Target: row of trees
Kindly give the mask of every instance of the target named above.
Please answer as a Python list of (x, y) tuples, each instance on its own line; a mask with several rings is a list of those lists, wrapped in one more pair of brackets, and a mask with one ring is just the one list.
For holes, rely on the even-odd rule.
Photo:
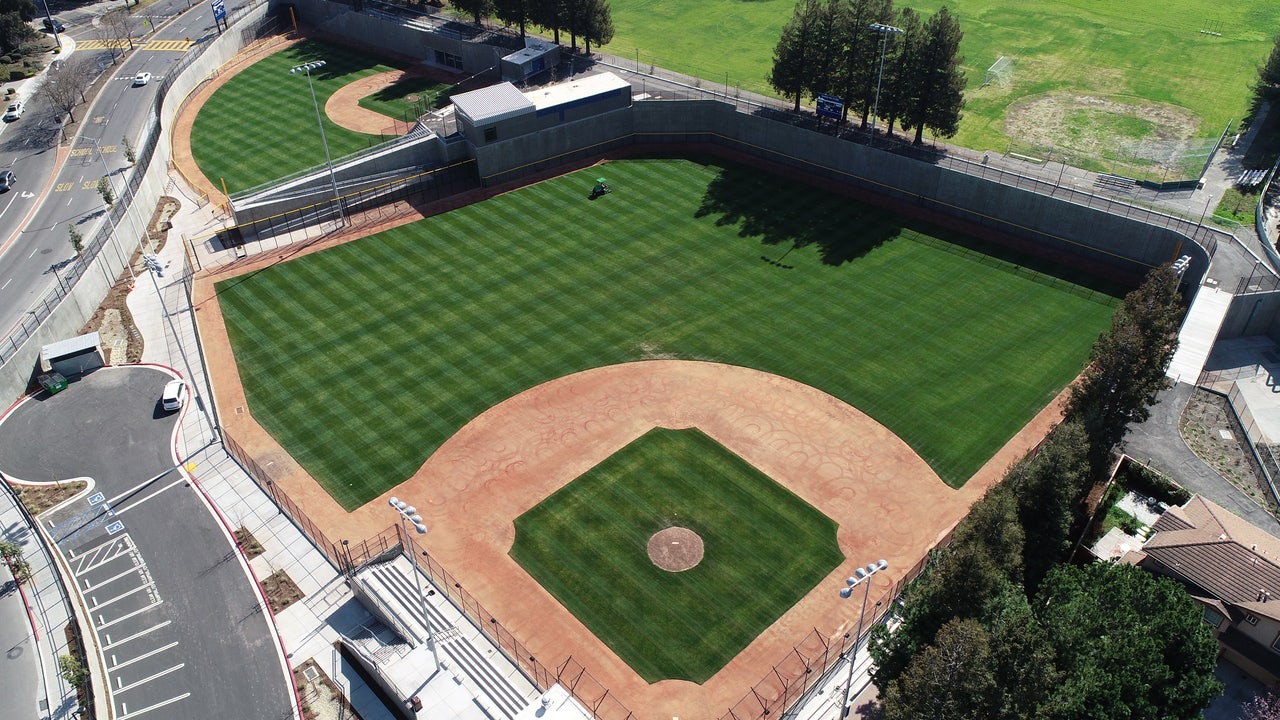
[(958, 527), (951, 546), (937, 553), (929, 570), (905, 590), (902, 623), (892, 634), (882, 625), (872, 632), (873, 677), (883, 700), (886, 720), (983, 718), (993, 720), (1083, 720), (1102, 717), (1194, 719), (1222, 687), (1212, 676), (1218, 649), (1198, 607), (1181, 585), (1129, 565), (1092, 564), (1082, 567), (1067, 564), (1076, 538), (1088, 523), (1084, 500), (1097, 479), (1106, 475), (1113, 447), (1123, 438), (1129, 423), (1143, 421), (1165, 381), (1164, 372), (1174, 352), (1181, 313), (1175, 273), (1160, 267), (1138, 289), (1128, 295), (1093, 348), (1090, 364), (1072, 391), (1064, 419), (1036, 453), (1017, 462)]
[(569, 35), (571, 47), (576, 49), (578, 38), (582, 38), (588, 55), (593, 43), (598, 46), (606, 44), (612, 40), (614, 33), (610, 7), (607, 0), (451, 0), (451, 4), (459, 11), (473, 17), (477, 25), (487, 16), (492, 16), (509, 25), (517, 25), (523, 38), (529, 25), (536, 26), (553, 33), (555, 42), (559, 44), (561, 31)]
[[(890, 134), (896, 122), (904, 129), (915, 129), (915, 144), (921, 144), (925, 128), (942, 137), (952, 137), (958, 131), (964, 105), (965, 76), (960, 67), (959, 45), (963, 35), (957, 19), (945, 6), (926, 20), (909, 7), (894, 11), (892, 0), (800, 0), (775, 49), (769, 84), (785, 97), (793, 98), (797, 112), (803, 98), (826, 94), (844, 98), (844, 121), (850, 109), (858, 111), (865, 129), (873, 110), (879, 85), (878, 113)], [(902, 34), (872, 30), (873, 22), (902, 29)]]

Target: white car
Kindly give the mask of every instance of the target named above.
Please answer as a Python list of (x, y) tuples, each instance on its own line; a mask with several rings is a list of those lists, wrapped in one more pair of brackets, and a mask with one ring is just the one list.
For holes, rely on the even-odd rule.
[(187, 395), (187, 387), (182, 380), (172, 380), (165, 385), (162, 395), (161, 404), (164, 411), (175, 411), (181, 409), (185, 403)]
[(148, 85), (152, 76), (150, 72), (141, 72), (136, 75), (133, 82), (134, 87)]
[(8, 107), (2, 118), (5, 122), (10, 122), (18, 120), (22, 115), (25, 110), (25, 103), (20, 100), (9, 103)]

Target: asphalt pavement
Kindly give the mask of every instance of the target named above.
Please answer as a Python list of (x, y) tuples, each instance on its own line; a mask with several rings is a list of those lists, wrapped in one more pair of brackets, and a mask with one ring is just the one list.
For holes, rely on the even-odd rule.
[(23, 481), (93, 477), (96, 492), (42, 518), (70, 568), (100, 643), (115, 717), (121, 720), (163, 709), (149, 717), (224, 718), (289, 718), (294, 711), (277, 641), (249, 575), (224, 526), (178, 468), (171, 448), (180, 413), (164, 412), (158, 403), (162, 387), (173, 375), (152, 366), (103, 368), (76, 380), (59, 395), (42, 394), (16, 407), (0, 426), (0, 472)]

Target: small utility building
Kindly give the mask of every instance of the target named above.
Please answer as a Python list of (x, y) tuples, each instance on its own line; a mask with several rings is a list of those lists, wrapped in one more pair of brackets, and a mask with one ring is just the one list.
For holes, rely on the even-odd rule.
[(524, 48), (502, 58), (500, 64), (502, 79), (514, 83), (519, 83), (553, 68), (560, 62), (560, 46), (527, 35)]
[(41, 352), (41, 368), (44, 373), (55, 372), (67, 377), (82, 374), (104, 366), (105, 360), (99, 333), (94, 332), (67, 339), (43, 346)]
[(631, 87), (628, 82), (609, 72), (579, 76), (571, 80), (522, 93), (510, 81), (453, 96), (452, 100), (461, 132), (472, 145), (479, 147), (631, 106)]

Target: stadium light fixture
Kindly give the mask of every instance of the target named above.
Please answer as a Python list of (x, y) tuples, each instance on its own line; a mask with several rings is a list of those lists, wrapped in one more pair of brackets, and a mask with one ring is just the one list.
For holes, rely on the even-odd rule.
[(880, 23), (871, 23), (870, 29), (881, 34), (882, 44), (873, 113), (871, 141), (874, 145), (878, 110), (878, 105), (880, 97), (882, 76), (888, 36), (892, 34), (903, 35), (905, 30), (889, 25)]
[(311, 74), (312, 70), (325, 66), (327, 62), (323, 60), (319, 60), (292, 67), (289, 74), (296, 74), (302, 71), (306, 74), (312, 97), (329, 173), (331, 181), (331, 185), (340, 225), (345, 223), (342, 206), (336, 181), (336, 177), (323, 126), (322, 118), (314, 90), (314, 86)]
[(440, 668), (440, 661), (436, 641), (431, 626), (428, 604), (421, 583), (416, 561), (412, 554), (406, 523), (412, 523), (418, 535), (425, 535), (428, 530), (420, 515), (416, 515), (416, 508), (393, 496), (389, 500), (389, 504), (400, 515), (401, 527), (404, 534), (403, 545), (405, 552), (409, 557), (422, 610), (424, 623), (426, 628), (428, 644), (431, 649), (436, 668)]
[(863, 585), (864, 593), (856, 631), (852, 646), (848, 653), (849, 669), (843, 710), (840, 717), (844, 717), (849, 711), (849, 706), (852, 701), (852, 685), (857, 652), (861, 639), (865, 610), (869, 594), (871, 577), (878, 572), (887, 569), (889, 565), (886, 559), (882, 559), (877, 562), (857, 569), (854, 577), (849, 577), (846, 581), (847, 586), (840, 589), (839, 593), (842, 598), (849, 599), (853, 593), (853, 589), (859, 585)]

